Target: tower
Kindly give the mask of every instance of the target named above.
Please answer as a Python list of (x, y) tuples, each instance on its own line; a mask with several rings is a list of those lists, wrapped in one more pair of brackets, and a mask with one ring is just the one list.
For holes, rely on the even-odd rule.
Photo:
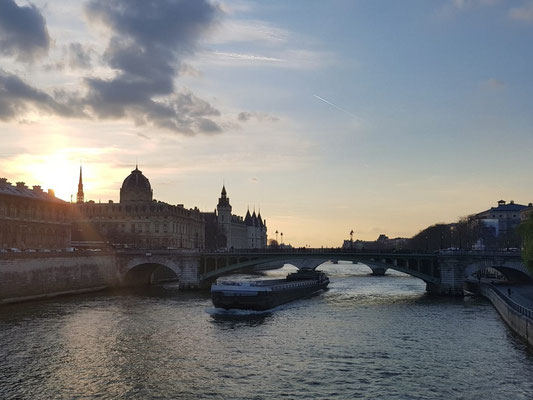
[(84, 195), (82, 177), (82, 167), (80, 164), (80, 170), (78, 187), (77, 196), (77, 203), (84, 203)]
[(226, 240), (226, 246), (229, 250), (233, 245), (232, 240), (231, 230), (232, 214), (232, 207), (230, 204), (225, 187), (223, 184), (221, 195), (218, 202), (217, 209), (218, 225), (223, 229)]

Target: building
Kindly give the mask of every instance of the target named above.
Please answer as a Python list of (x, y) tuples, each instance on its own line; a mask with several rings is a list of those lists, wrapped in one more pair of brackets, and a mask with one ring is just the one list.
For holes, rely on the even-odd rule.
[(529, 207), (525, 205), (517, 204), (512, 200), (507, 204), (503, 199), (497, 202), (498, 205), (476, 215), (477, 219), (484, 221), (485, 220), (492, 226), (497, 226), (497, 231), (495, 232), (495, 236), (504, 236), (514, 234), (521, 220), (521, 212)]
[(213, 213), (204, 213), (204, 218), (206, 222), (206, 248), (211, 250), (250, 249), (265, 249), (267, 246), (267, 230), (266, 221), (261, 216), (260, 212), (251, 214), (248, 209), (245, 218), (232, 214), (232, 207), (228, 198), (225, 186), (223, 186), (217, 206)]
[(78, 201), (74, 206), (76, 210), (73, 228), (73, 240), (79, 246), (110, 245), (117, 247), (186, 249), (204, 249), (205, 225), (202, 214), (198, 208), (187, 209), (181, 204), (173, 205), (153, 199), (153, 192), (149, 181), (140, 170), (136, 167), (124, 181), (120, 190), (120, 202), (97, 203), (93, 201), (83, 202), (83, 186), (80, 168), (80, 181), (78, 187)]
[(344, 240), (342, 247), (342, 249), (349, 250), (366, 250), (370, 251), (379, 250), (397, 250), (401, 249), (405, 247), (409, 239), (400, 237), (390, 239), (386, 234), (380, 234), (376, 241), (348, 240)]
[(529, 219), (533, 213), (533, 203), (529, 203), (527, 208), (524, 209), (520, 211), (520, 218), (521, 222), (523, 222)]
[(524, 209), (528, 209), (528, 205), (516, 204), (512, 199), (508, 204), (503, 199), (497, 202), (497, 207), (493, 207), (488, 210), (477, 214), (476, 218), (481, 221), (483, 225), (480, 239), (476, 245), (477, 249), (504, 248), (516, 248), (520, 247), (521, 240), (517, 229), (520, 224)]
[(30, 189), (22, 182), (17, 182), (15, 187), (4, 178), (0, 178), (0, 249), (15, 248), (21, 250), (33, 249), (38, 250), (48, 249), (50, 250), (65, 249), (70, 246), (71, 235), (70, 204), (55, 197), (53, 190), (43, 191), (41, 186), (34, 186)]

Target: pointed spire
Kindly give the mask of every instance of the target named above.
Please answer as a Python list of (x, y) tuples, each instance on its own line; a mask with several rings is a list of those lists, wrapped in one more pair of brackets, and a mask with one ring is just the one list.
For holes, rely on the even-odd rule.
[(82, 167), (80, 164), (80, 169), (79, 180), (77, 196), (77, 203), (84, 203), (84, 193), (83, 189), (82, 172)]
[(253, 226), (253, 220), (249, 210), (248, 210), (245, 217), (244, 221), (247, 226)]
[(260, 227), (263, 228), (264, 226), (264, 225), (260, 212), (260, 210), (257, 216), (258, 222)]
[(217, 207), (222, 207), (229, 208), (231, 213), (231, 206), (229, 202), (230, 199), (227, 196), (225, 185), (223, 183), (223, 186)]

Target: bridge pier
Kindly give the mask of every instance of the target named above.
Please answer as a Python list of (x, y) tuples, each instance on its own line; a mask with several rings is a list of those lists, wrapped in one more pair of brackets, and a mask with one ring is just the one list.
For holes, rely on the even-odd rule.
[(372, 275), (377, 276), (384, 276), (388, 268), (382, 267), (378, 267), (369, 265), (369, 267), (372, 271)]
[(464, 296), (463, 283), (464, 285), (464, 267), (459, 259), (452, 257), (439, 257), (438, 259), (440, 276), (440, 283), (434, 283), (426, 282), (426, 291), (432, 294), (451, 296)]

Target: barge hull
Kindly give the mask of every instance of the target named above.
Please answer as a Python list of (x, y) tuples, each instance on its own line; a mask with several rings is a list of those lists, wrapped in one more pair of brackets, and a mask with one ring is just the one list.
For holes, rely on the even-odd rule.
[(295, 288), (288, 290), (270, 291), (258, 292), (254, 294), (231, 294), (220, 292), (212, 292), (212, 297), (213, 303), (217, 308), (230, 309), (237, 309), (263, 311), (274, 308), (278, 306), (303, 297), (309, 296), (321, 290), (325, 290), (329, 282), (327, 281), (316, 285), (307, 287)]

